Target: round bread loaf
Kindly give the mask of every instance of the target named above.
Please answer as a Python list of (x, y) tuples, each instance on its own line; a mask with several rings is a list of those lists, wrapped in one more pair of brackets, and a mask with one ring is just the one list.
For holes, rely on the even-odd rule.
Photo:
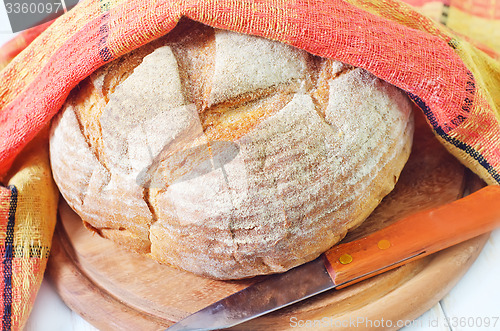
[(348, 230), (359, 225), (393, 188), (409, 155), (412, 141), (413, 125), (410, 102), (404, 93), (361, 69), (312, 55), (284, 44), (253, 36), (215, 29), (184, 20), (168, 35), (144, 46), (100, 68), (73, 90), (52, 126), (50, 154), (54, 178), (68, 204), (80, 215), (86, 227), (130, 249), (148, 255), (157, 261), (199, 274), (220, 279), (234, 279), (284, 271), (313, 259), (342, 239)]

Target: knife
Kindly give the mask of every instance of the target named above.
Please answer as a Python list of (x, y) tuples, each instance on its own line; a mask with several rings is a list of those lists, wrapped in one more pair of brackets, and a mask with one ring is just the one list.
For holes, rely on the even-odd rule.
[(372, 234), (357, 240), (335, 246), (315, 260), (281, 274), (272, 275), (185, 318), (167, 329), (171, 331), (184, 330), (212, 330), (228, 328), (258, 317), (332, 289), (340, 289), (472, 238), (500, 227), (500, 186), (487, 186), (463, 198), (440, 207), (416, 213), (400, 220)]

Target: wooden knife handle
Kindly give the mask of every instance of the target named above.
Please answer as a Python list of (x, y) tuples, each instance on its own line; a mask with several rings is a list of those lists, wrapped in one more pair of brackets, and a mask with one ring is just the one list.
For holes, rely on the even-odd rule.
[(339, 289), (414, 260), (428, 255), (490, 231), (500, 226), (500, 186), (488, 186), (466, 197), (440, 207), (417, 213), (398, 221), (379, 231), (355, 241), (335, 246), (324, 254), (325, 264), (332, 279)]

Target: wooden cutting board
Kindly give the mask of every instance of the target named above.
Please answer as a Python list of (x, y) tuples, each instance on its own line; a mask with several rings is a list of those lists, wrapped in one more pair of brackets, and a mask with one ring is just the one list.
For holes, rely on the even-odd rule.
[[(111, 242), (86, 230), (78, 216), (62, 201), (60, 207), (60, 218), (57, 226), (47, 272), (55, 288), (67, 305), (100, 330), (161, 330), (188, 315), (263, 278), (238, 281), (217, 281), (204, 278), (167, 266), (161, 265), (143, 256), (123, 250)], [(333, 290), (300, 303), (233, 328), (235, 330), (287, 330), (303, 324), (321, 326), (325, 329), (351, 329), (356, 326), (363, 330), (399, 329), (405, 321), (413, 320), (432, 307), (448, 292), (467, 270), (479, 253), (488, 238), (487, 234), (341, 290)], [(413, 151), (394, 191), (386, 197), (364, 224), (347, 235), (345, 241), (356, 239), (385, 226), (410, 213), (448, 203), (462, 196), (465, 190), (477, 189), (478, 179), (467, 174), (466, 170), (441, 147), (420, 117), (418, 117)]]

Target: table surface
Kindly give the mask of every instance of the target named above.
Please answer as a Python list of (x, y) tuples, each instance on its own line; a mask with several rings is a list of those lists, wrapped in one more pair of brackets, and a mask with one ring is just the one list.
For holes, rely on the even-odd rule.
[[(500, 330), (500, 230), (495, 230), (491, 235), (481, 253), (473, 265), (459, 282), (443, 299), (427, 312), (414, 321), (402, 321), (399, 323), (405, 324), (404, 331), (425, 330), (447, 330), (451, 331), (468, 330)], [(42, 284), (25, 331), (90, 331), (97, 330), (77, 314), (69, 309), (62, 301), (52, 287), (50, 281), (46, 279)], [(0, 46), (13, 36), (9, 26), (8, 18), (3, 4), (0, 8)], [(370, 321), (374, 326), (383, 325), (383, 321)]]

